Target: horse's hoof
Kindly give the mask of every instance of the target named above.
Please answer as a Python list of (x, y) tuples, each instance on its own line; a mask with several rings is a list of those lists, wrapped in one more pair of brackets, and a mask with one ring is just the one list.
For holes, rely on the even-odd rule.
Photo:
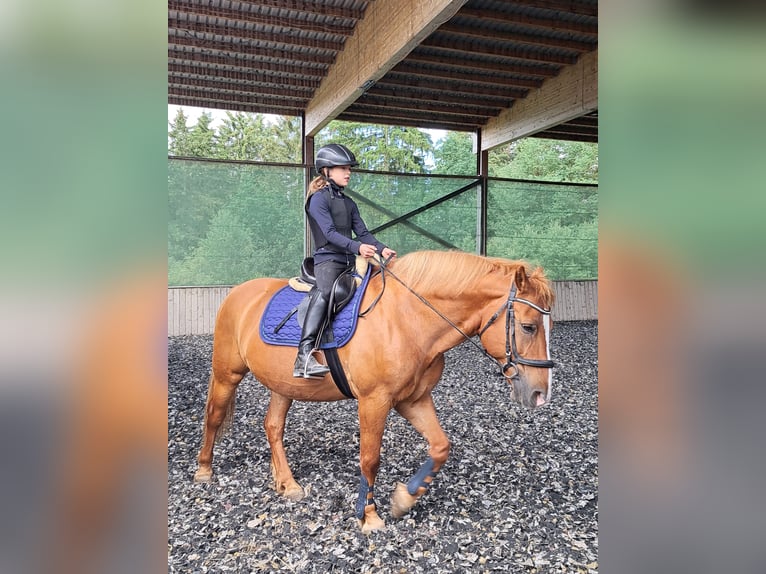
[(365, 508), (365, 515), (363, 519), (358, 520), (359, 525), (363, 534), (368, 534), (371, 532), (379, 530), (385, 530), (385, 522), (380, 518), (375, 509), (374, 505), (370, 505)]
[(415, 504), (417, 501), (417, 496), (410, 495), (405, 484), (401, 482), (397, 482), (395, 489), (391, 496), (391, 512), (393, 517), (400, 518), (407, 514)]
[(195, 483), (209, 483), (212, 479), (213, 474), (212, 470), (199, 469), (196, 472), (193, 479)]
[(305, 491), (301, 486), (298, 486), (287, 489), (283, 492), (283, 496), (289, 500), (295, 502), (302, 500), (306, 495)]

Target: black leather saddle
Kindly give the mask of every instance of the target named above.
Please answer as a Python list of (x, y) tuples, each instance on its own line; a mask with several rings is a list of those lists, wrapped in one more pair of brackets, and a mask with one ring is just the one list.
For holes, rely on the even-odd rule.
[[(332, 292), (329, 308), (332, 309), (332, 313), (335, 314), (349, 302), (355, 293), (357, 286), (354, 275), (354, 269), (340, 275), (334, 282)], [(302, 262), (300, 272), (300, 280), (316, 287), (316, 278), (314, 272), (314, 257), (307, 257)]]

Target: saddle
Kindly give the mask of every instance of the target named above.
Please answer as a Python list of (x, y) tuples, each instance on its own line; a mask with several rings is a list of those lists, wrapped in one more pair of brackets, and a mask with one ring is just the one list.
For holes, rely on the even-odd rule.
[[(344, 274), (338, 277), (333, 287), (332, 296), (329, 307), (334, 315), (350, 301), (357, 287), (361, 285), (369, 268), (369, 262), (367, 258), (357, 256), (355, 264), (355, 272), (351, 274)], [(314, 257), (307, 257), (302, 262), (299, 275), (288, 280), (289, 286), (296, 291), (303, 292), (308, 292), (317, 284), (314, 272)]]
[[(313, 272), (313, 258), (308, 258), (302, 262), (300, 276), (291, 278), (286, 286), (277, 292), (268, 303), (261, 320), (260, 331), (261, 338), (267, 343), (276, 345), (297, 347), (300, 339), (301, 329), (308, 303), (307, 293), (314, 287), (316, 282)], [(356, 272), (341, 275), (335, 282), (327, 310), (331, 318), (323, 332), (319, 344), (320, 349), (340, 347), (346, 344), (355, 330), (362, 297), (371, 271), (365, 259), (357, 257)], [(364, 270), (364, 275), (357, 275), (359, 270)]]
[[(332, 310), (331, 319), (323, 331), (317, 346), (323, 350), (334, 382), (341, 392), (348, 398), (354, 398), (337, 354), (337, 349), (347, 343), (351, 338), (356, 328), (362, 298), (371, 275), (371, 270), (366, 259), (357, 256), (355, 272), (341, 275), (333, 288), (333, 295), (328, 306)], [(315, 287), (314, 264), (313, 258), (307, 258), (302, 262), (300, 276), (289, 279), (287, 285), (274, 294), (268, 303), (262, 316), (259, 330), (262, 340), (268, 344), (297, 347), (300, 339), (301, 329), (309, 298), (306, 293)]]

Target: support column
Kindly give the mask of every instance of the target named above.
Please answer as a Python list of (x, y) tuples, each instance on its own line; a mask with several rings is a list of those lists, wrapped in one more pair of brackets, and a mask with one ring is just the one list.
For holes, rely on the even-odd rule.
[[(312, 179), (312, 168), (314, 161), (314, 136), (306, 136), (305, 123), (305, 116), (302, 122), (302, 161), (304, 168), (304, 179), (305, 183), (304, 194), (304, 202), (308, 192), (308, 187)], [(302, 209), (303, 217), (304, 243), (304, 257), (310, 257), (313, 253), (312, 238), (305, 209)]]
[(477, 235), (477, 249), (479, 254), (483, 256), (487, 256), (487, 234), (488, 192), (488, 150), (482, 149), (482, 132), (480, 128), (476, 133), (477, 167), (477, 174), (481, 180), (481, 184), (478, 192)]

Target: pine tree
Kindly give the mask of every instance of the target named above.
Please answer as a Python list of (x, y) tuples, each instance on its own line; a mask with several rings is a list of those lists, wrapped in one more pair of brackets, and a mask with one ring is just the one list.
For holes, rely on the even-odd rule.
[(209, 127), (212, 120), (212, 114), (208, 112), (203, 112), (199, 117), (196, 124), (190, 131), (188, 137), (188, 155), (192, 157), (209, 158), (215, 157), (216, 153), (216, 140), (215, 131)]
[(429, 135), (415, 128), (366, 124), (355, 122), (333, 121), (318, 134), (315, 143), (316, 149), (329, 143), (337, 143), (345, 145), (354, 152), (361, 169), (409, 173), (427, 173), (425, 161), (428, 156), (433, 153), (433, 144)]
[(169, 122), (170, 128), (168, 134), (168, 154), (176, 156), (184, 156), (188, 155), (189, 149), (189, 142), (190, 130), (187, 124), (187, 117), (184, 113), (183, 108), (178, 108), (173, 122)]

